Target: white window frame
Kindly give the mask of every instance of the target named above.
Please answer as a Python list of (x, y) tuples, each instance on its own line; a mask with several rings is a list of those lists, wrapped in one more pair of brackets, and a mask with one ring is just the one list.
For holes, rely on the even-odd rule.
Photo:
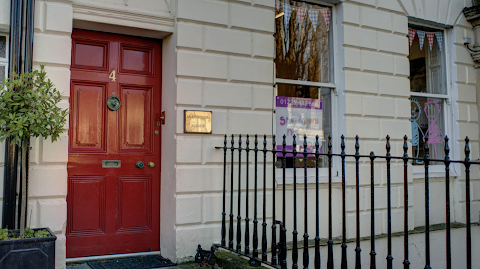
[[(0, 66), (5, 66), (5, 78), (7, 78), (8, 76), (8, 72), (9, 64), (8, 60), (9, 56), (9, 36), (0, 32), (0, 36), (5, 36), (6, 38), (6, 49), (5, 58), (0, 57)], [(0, 78), (0, 81), (4, 79), (4, 78)]]
[[(299, 0), (294, 1), (321, 5), (330, 7), (332, 11), (331, 20), (332, 41), (331, 52), (333, 68), (331, 69), (334, 73), (332, 77), (333, 82), (327, 83), (276, 78), (276, 70), (274, 70), (274, 78), (275, 92), (274, 101), (277, 94), (277, 84), (301, 85), (306, 86), (321, 87), (330, 88), (332, 93), (331, 96), (331, 110), (332, 132), (332, 153), (340, 153), (340, 133), (345, 133), (346, 129), (345, 126), (344, 117), (341, 117), (339, 112), (342, 107), (345, 108), (345, 100), (339, 97), (338, 89), (341, 88), (343, 83), (340, 77), (343, 71), (343, 67), (339, 63), (344, 61), (340, 61), (338, 52), (343, 50), (336, 37), (343, 35), (343, 27), (342, 33), (338, 33), (339, 28), (343, 26), (337, 22), (337, 6), (334, 4), (316, 0), (309, 0), (307, 1)], [(332, 182), (337, 183), (341, 182), (340, 162), (338, 157), (332, 157)], [(321, 167), (319, 170), (319, 183), (328, 183), (328, 167)], [(316, 183), (316, 176), (315, 167), (307, 168), (307, 184)], [(296, 172), (297, 184), (304, 184), (304, 167), (297, 167)], [(286, 173), (285, 184), (293, 184), (293, 168), (286, 168)], [(276, 168), (276, 180), (279, 185), (283, 185), (283, 168)], [(303, 143), (303, 138), (299, 138), (297, 144)], [(275, 126), (274, 124), (273, 134), (276, 134)], [(277, 139), (277, 143), (281, 143), (281, 141)], [(273, 121), (276, 121), (275, 114)], [(326, 141), (329, 138), (325, 137)]]
[[(451, 52), (454, 45), (450, 43), (450, 39), (454, 37), (453, 28), (448, 29), (425, 23), (408, 21), (408, 25), (421, 26), (437, 30), (442, 31), (443, 37), (443, 51), (445, 58), (446, 94), (434, 94), (410, 92), (410, 97), (429, 97), (443, 99), (443, 110), (445, 123), (444, 136), (448, 135), (449, 139), (450, 155), (450, 159), (455, 160), (460, 159), (459, 150), (459, 145), (458, 141), (459, 135), (458, 124), (455, 123), (458, 119), (458, 107), (456, 103), (458, 98), (457, 89), (452, 86), (452, 68), (454, 60)], [(438, 164), (436, 165), (429, 165), (429, 178), (445, 177), (445, 164)], [(413, 179), (423, 179), (425, 176), (425, 169), (423, 165), (412, 165)], [(450, 164), (450, 177), (457, 177), (459, 174), (460, 164)], [(426, 39), (425, 42), (429, 43)]]

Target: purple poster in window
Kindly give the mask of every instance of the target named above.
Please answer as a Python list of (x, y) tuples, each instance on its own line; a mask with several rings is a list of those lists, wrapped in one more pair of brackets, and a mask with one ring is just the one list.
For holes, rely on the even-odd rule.
[[(307, 152), (311, 153), (315, 153), (315, 137), (319, 135), (319, 152), (322, 153), (321, 145), (324, 138), (324, 133), (322, 127), (323, 114), (322, 105), (322, 101), (318, 99), (314, 99), (290, 97), (276, 96), (276, 122), (277, 150), (283, 150), (283, 135), (286, 135), (286, 151), (293, 151), (293, 135), (296, 135), (297, 148), (295, 149), (300, 153), (296, 156), (303, 156), (304, 135), (307, 135)], [(291, 157), (294, 155), (292, 154), (286, 154), (286, 156)], [(281, 152), (276, 155), (279, 156), (283, 156)]]

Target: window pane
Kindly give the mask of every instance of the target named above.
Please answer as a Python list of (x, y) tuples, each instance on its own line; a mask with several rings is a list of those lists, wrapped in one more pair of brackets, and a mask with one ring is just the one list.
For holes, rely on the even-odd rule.
[[(411, 92), (417, 92), (439, 94), (446, 94), (445, 55), (441, 50), (443, 47), (443, 33), (437, 30), (427, 31), (411, 29), (411, 30), (415, 30), (415, 37), (410, 48), (409, 58), (410, 62), (410, 70)], [(422, 47), (420, 47), (421, 39), (423, 39)]]
[(0, 36), (0, 58), (6, 58), (6, 37), (4, 36)]
[[(284, 116), (282, 125), (281, 119), (277, 121), (277, 149), (282, 150), (283, 135), (287, 135), (287, 151), (292, 151), (292, 137), (295, 133), (297, 137), (297, 152), (303, 152), (304, 134), (307, 134), (307, 152), (314, 152), (315, 146), (315, 136), (319, 135), (319, 149), (320, 153), (326, 153), (328, 149), (327, 144), (327, 138), (332, 132), (331, 109), (331, 89), (306, 86), (277, 84), (277, 96), (288, 97), (294, 97), (288, 99), (293, 99), (302, 102), (313, 102), (316, 100), (321, 100), (320, 110), (289, 107), (284, 109), (288, 109), (288, 115), (283, 115), (279, 106), (277, 106), (277, 119)], [(296, 157), (296, 167), (304, 167), (304, 158), (302, 154)], [(315, 167), (315, 157), (310, 155), (307, 159), (307, 167)], [(293, 168), (293, 156), (286, 156), (286, 168)], [(319, 156), (319, 167), (327, 167), (327, 157)], [(282, 167), (282, 155), (278, 153), (277, 164), (278, 169)], [(287, 130), (285, 134), (282, 130)]]
[(290, 1), (280, 1), (281, 3), (276, 12), (276, 56), (275, 60), (276, 66), (276, 78), (320, 82), (331, 82), (332, 72), (330, 72), (333, 66), (330, 55), (331, 39), (331, 8), (318, 5), (308, 4), (304, 2)]
[(5, 66), (0, 66), (0, 81), (2, 81), (5, 77)]
[[(425, 142), (428, 142), (429, 148), (429, 157), (435, 159), (444, 159), (444, 138), (445, 134), (444, 103), (443, 99), (429, 98), (415, 97), (410, 99), (411, 101), (411, 117), (412, 135), (410, 141), (412, 148), (413, 157), (423, 158), (425, 153), (424, 150)], [(418, 165), (423, 163), (423, 161), (415, 161), (414, 164)], [(428, 135), (428, 140), (425, 139)]]

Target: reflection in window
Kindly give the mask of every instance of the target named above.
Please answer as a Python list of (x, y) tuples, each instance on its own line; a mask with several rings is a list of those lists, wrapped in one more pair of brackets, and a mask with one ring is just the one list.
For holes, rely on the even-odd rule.
[[(297, 137), (297, 150), (299, 153), (303, 153), (303, 146), (304, 140), (303, 135), (307, 133), (307, 152), (314, 152), (315, 144), (315, 136), (319, 135), (319, 153), (328, 153), (328, 136), (332, 134), (331, 97), (331, 88), (321, 88), (310, 86), (306, 86), (282, 84), (277, 84), (277, 96), (294, 97), (298, 100), (307, 102), (314, 100), (320, 100), (321, 104), (321, 113), (322, 117), (320, 121), (321, 126), (316, 126), (315, 122), (311, 122), (309, 127), (305, 131), (301, 128), (289, 128), (293, 130), (287, 134), (287, 152), (293, 149), (291, 146), (291, 136), (295, 133)], [(307, 167), (315, 167), (316, 163), (314, 154), (307, 157)], [(296, 159), (296, 167), (304, 167), (304, 158), (303, 154), (299, 154)], [(327, 157), (323, 156), (319, 156), (319, 167), (326, 167), (328, 163)], [(289, 168), (293, 167), (293, 156), (286, 156), (286, 167)], [(312, 118), (312, 112), (307, 109), (302, 113), (302, 117), (306, 119)], [(277, 140), (278, 145), (277, 150), (282, 150), (283, 147), (281, 146), (283, 138), (279, 137)], [(282, 168), (282, 159), (278, 158), (276, 163), (278, 168)], [(283, 136), (283, 134), (278, 133), (277, 129), (277, 136)], [(277, 154), (278, 157), (282, 157), (282, 154)]]
[(411, 92), (416, 92), (436, 94), (446, 94), (445, 63), (445, 54), (440, 51), (443, 46), (443, 41), (442, 32), (436, 31), (432, 32), (428, 32), (420, 30), (410, 29), (410, 39), (413, 34), (413, 40), (410, 49), (409, 59), (410, 61), (410, 80)]
[(6, 58), (6, 36), (0, 36), (0, 58)]
[[(411, 112), (412, 136), (410, 142), (412, 145), (412, 152), (414, 157), (423, 158), (425, 153), (424, 150), (425, 142), (428, 142), (429, 148), (429, 157), (435, 159), (444, 159), (444, 147), (445, 125), (443, 99), (416, 97), (411, 97)], [(415, 164), (423, 164), (423, 161), (415, 161)], [(426, 138), (428, 135), (428, 141)]]
[(276, 19), (276, 77), (283, 79), (298, 80), (316, 82), (323, 82), (327, 83), (332, 81), (331, 62), (330, 52), (331, 40), (331, 8), (312, 4), (308, 4), (304, 2), (290, 1), (285, 1), (277, 2)]
[[(409, 30), (410, 52), (409, 51), (410, 69), (411, 120), (412, 133), (410, 143), (412, 147), (413, 157), (423, 158), (425, 154), (424, 149), (425, 143), (427, 141), (430, 149), (428, 157), (436, 159), (443, 159), (444, 155), (445, 119), (445, 96), (447, 92), (445, 70), (445, 53), (441, 51), (443, 47), (443, 31), (425, 27), (410, 25)], [(424, 162), (420, 160), (412, 162), (416, 165), (420, 165)]]

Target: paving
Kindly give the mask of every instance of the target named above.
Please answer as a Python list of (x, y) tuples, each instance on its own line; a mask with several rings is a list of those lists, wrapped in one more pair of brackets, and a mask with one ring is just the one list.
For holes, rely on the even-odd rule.
[[(204, 267), (200, 266), (196, 263), (188, 263), (186, 264), (181, 264), (177, 266), (166, 267), (158, 268), (161, 269), (183, 269), (202, 268), (210, 268), (208, 267)], [(79, 263), (67, 264), (67, 269), (91, 269), (91, 267), (86, 262), (82, 263)], [(158, 269), (156, 268), (151, 268), (154, 269)]]

